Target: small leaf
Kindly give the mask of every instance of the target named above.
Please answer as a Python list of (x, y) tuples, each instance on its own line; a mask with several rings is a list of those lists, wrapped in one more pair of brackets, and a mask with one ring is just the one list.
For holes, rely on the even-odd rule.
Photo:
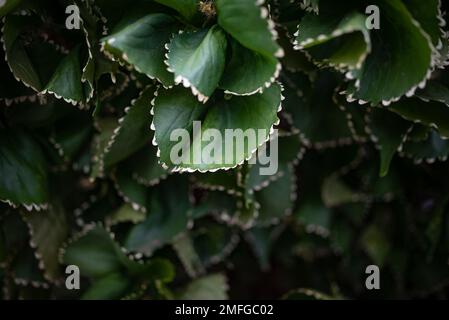
[(217, 9), (218, 19), (218, 23), (224, 30), (230, 34), (245, 47), (268, 57), (282, 57), (284, 53), (282, 49), (275, 41), (277, 35), (274, 29), (274, 25), (271, 21), (266, 19), (268, 15), (268, 11), (265, 7), (260, 7), (259, 2), (255, 0), (216, 0), (215, 3)]
[(228, 300), (228, 293), (227, 295), (228, 287), (227, 280), (225, 276), (221, 274), (213, 274), (192, 281), (177, 297), (178, 299), (183, 300)]
[[(239, 95), (249, 95), (257, 92), (261, 92), (265, 87), (269, 87), (276, 79), (281, 68), (281, 66), (276, 58), (266, 56), (246, 48), (241, 45), (236, 41), (232, 39), (231, 43), (232, 49), (232, 54), (229, 62), (225, 70), (219, 86), (228, 93)], [(247, 71), (251, 69), (251, 73)]]
[(149, 87), (142, 91), (140, 95), (137, 99), (132, 101), (131, 106), (125, 109), (125, 116), (119, 120), (119, 126), (114, 130), (114, 134), (110, 139), (106, 148), (105, 153), (103, 158), (105, 169), (107, 169), (121, 161), (122, 161), (145, 145), (151, 139), (150, 122), (150, 114), (151, 106), (150, 102), (154, 94), (154, 87)]
[(124, 24), (124, 27), (119, 29), (116, 28), (112, 34), (102, 40), (105, 49), (110, 52), (115, 56), (133, 65), (138, 71), (143, 73), (152, 78), (157, 78), (163, 85), (168, 86), (173, 84), (173, 76), (167, 71), (164, 62), (166, 49), (165, 44), (169, 42), (171, 36), (177, 29), (175, 20), (171, 17), (165, 14), (149, 14), (138, 19), (131, 24)]
[(381, 163), (380, 168), (380, 176), (387, 176), (391, 161), (395, 154), (399, 149), (405, 140), (407, 133), (411, 130), (412, 124), (404, 120), (400, 117), (387, 111), (380, 109), (374, 109), (368, 116), (367, 120), (372, 137), (380, 150)]
[(173, 243), (173, 247), (182, 263), (187, 273), (190, 277), (195, 278), (199, 275), (204, 274), (205, 271), (201, 261), (194, 248), (192, 239), (188, 233), (184, 233), (177, 238)]
[(0, 18), (6, 15), (14, 10), (21, 4), (22, 0), (4, 0), (0, 2)]
[(334, 11), (326, 14), (323, 13), (319, 15), (311, 14), (306, 15), (301, 21), (299, 26), (298, 35), (295, 41), (295, 49), (306, 50), (313, 58), (321, 63), (326, 63), (339, 69), (360, 69), (367, 56), (371, 50), (371, 41), (370, 36), (365, 24), (366, 16), (356, 12), (346, 13), (340, 18), (340, 14)]
[(198, 0), (156, 0), (156, 3), (157, 2), (172, 8), (179, 12), (182, 16), (189, 20), (192, 20), (197, 12), (198, 6)]
[(65, 264), (78, 266), (82, 275), (93, 278), (100, 278), (109, 274), (118, 272), (125, 267), (122, 262), (126, 257), (120, 249), (111, 238), (109, 233), (105, 230), (103, 228), (95, 227), (86, 234), (75, 241), (69, 244), (65, 251), (63, 259)]
[(103, 277), (94, 283), (83, 295), (81, 299), (84, 300), (106, 300), (117, 299), (117, 297), (122, 297), (127, 290), (130, 286), (129, 280), (123, 275), (119, 273), (112, 273)]
[(225, 67), (225, 57), (227, 42), (224, 32), (217, 26), (213, 26), (210, 30), (206, 29), (194, 32), (189, 32), (177, 34), (172, 40), (168, 46), (167, 63), (170, 69), (175, 75), (175, 82), (178, 84), (182, 82), (185, 87), (191, 87), (194, 95), (197, 95), (199, 100), (205, 103), (210, 97), (217, 87)]
[[(174, 176), (163, 182), (157, 188), (151, 189), (149, 194), (148, 207), (148, 215), (145, 221), (132, 228), (127, 237), (124, 245), (131, 250), (140, 252), (149, 256), (157, 249), (171, 241), (179, 234), (183, 232), (187, 229), (188, 219), (188, 212), (190, 208), (187, 181), (182, 177)], [(176, 189), (176, 193), (171, 192)]]
[(53, 281), (57, 280), (60, 275), (60, 268), (58, 258), (60, 247), (67, 238), (69, 233), (68, 224), (66, 218), (64, 209), (60, 203), (53, 201), (48, 209), (41, 213), (37, 212), (34, 212), (23, 214), (23, 217), (29, 226), (31, 237), (31, 242), (34, 246), (42, 265), (46, 279)]
[(87, 100), (84, 94), (84, 88), (81, 80), (82, 76), (80, 58), (80, 48), (77, 47), (71, 51), (60, 63), (49, 82), (44, 89), (45, 92), (49, 92), (54, 94), (58, 97), (61, 97), (70, 102), (81, 102)]

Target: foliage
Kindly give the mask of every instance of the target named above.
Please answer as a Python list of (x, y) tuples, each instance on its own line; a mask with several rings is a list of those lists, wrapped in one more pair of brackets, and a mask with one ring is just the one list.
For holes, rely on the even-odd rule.
[[(2, 50), (0, 92), (0, 265), (1, 299), (63, 299), (289, 298), (296, 299), (448, 297), (449, 276), (449, 163), (449, 43), (443, 4), (438, 0), (344, 0), (270, 0), (265, 3), (254, 0), (113, 0), (40, 0), (0, 0)], [(170, 161), (170, 131), (180, 127), (192, 133), (192, 122), (202, 120), (203, 129), (279, 129), (279, 172), (272, 176), (260, 176), (259, 163), (248, 163), (253, 154), (234, 150), (234, 163), (178, 165)], [(382, 291), (366, 291), (365, 268), (374, 263), (382, 270)], [(65, 289), (65, 265), (79, 265), (82, 277), (80, 291)], [(367, 29), (365, 7), (373, 4), (381, 9), (381, 29)], [(81, 29), (67, 30), (65, 8), (75, 3), (80, 10)], [(258, 148), (270, 143), (268, 134), (257, 141)], [(193, 156), (205, 146), (190, 150)]]

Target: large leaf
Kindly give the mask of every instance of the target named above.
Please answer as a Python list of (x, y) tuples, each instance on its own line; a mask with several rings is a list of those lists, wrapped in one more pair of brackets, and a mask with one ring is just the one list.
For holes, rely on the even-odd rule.
[(375, 104), (382, 102), (387, 104), (407, 94), (413, 94), (417, 87), (426, 81), (432, 66), (432, 43), (428, 37), (401, 1), (397, 0), (381, 0), (378, 5), (382, 14), (382, 27), (378, 30), (371, 30), (372, 52), (368, 56), (361, 70), (353, 73), (352, 77), (357, 79), (351, 91), (350, 97)]
[(186, 87), (191, 87), (193, 93), (198, 96), (199, 100), (205, 103), (210, 97), (217, 87), (224, 70), (225, 64), (225, 57), (227, 42), (224, 32), (217, 25), (208, 30), (206, 29), (194, 32), (178, 33), (172, 40), (168, 46), (167, 63), (170, 69), (175, 75), (175, 81), (177, 84), (182, 83)]
[[(262, 93), (244, 97), (223, 97), (219, 93), (206, 105), (200, 103), (185, 89), (177, 87), (171, 90), (159, 90), (158, 95), (155, 100), (153, 110), (154, 114), (153, 127), (155, 131), (155, 142), (159, 145), (161, 162), (172, 170), (207, 171), (234, 167), (252, 156), (253, 151), (268, 139), (272, 126), (278, 122), (277, 113), (280, 107), (281, 99), (281, 88), (277, 85), (273, 85)], [(249, 129), (249, 133), (255, 134), (257, 142), (252, 147), (245, 143), (246, 147), (238, 149), (233, 137), (225, 139), (225, 129), (242, 130), (243, 134)], [(209, 141), (200, 141), (201, 137), (198, 133), (193, 138), (192, 133), (199, 124), (193, 129), (194, 121), (201, 121), (201, 135), (208, 129), (215, 129), (214, 133), (220, 134), (223, 139), (217, 139), (209, 137)], [(183, 129), (183, 133), (187, 133), (191, 137), (183, 137), (180, 143), (177, 136), (172, 142), (170, 137), (175, 129)], [(174, 163), (170, 156), (175, 146), (177, 151), (176, 156), (181, 157)], [(260, 128), (262, 135), (257, 134)], [(179, 155), (180, 150), (184, 151)]]
[(443, 36), (443, 32), (441, 27), (443, 26), (443, 19), (441, 11), (441, 0), (429, 0), (425, 2), (418, 0), (404, 0), (402, 1), (407, 7), (407, 8), (420, 25), (431, 38), (432, 42), (435, 47), (441, 44), (441, 41)]

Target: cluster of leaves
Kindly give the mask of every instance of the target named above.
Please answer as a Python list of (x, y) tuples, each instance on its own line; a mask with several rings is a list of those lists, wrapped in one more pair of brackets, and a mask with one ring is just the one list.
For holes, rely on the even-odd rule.
[[(222, 298), (270, 298), (415, 297), (447, 297), (449, 280), (449, 163), (449, 41), (440, 0), (304, 0), (203, 0), (74, 0), (2, 0), (0, 6), (2, 47), (0, 97), (0, 268), (1, 298), (168, 299)], [(174, 128), (192, 132), (193, 121), (202, 121), (202, 129), (264, 129), (268, 133), (257, 141), (258, 149), (270, 147), (273, 129), (279, 129), (279, 172), (272, 176), (260, 175), (261, 164), (247, 161), (257, 154), (235, 149), (232, 163), (185, 162), (173, 164), (169, 154), (175, 144), (169, 138)], [(372, 263), (382, 267), (382, 292), (368, 293), (365, 288), (365, 268)], [(67, 291), (64, 284), (65, 265), (78, 265), (82, 277), (81, 290)], [(74, 3), (80, 9), (81, 29), (67, 30), (65, 9)], [(381, 29), (367, 29), (365, 7), (375, 4), (380, 9)], [(207, 146), (199, 142), (199, 150), (189, 145), (183, 147), (193, 159)]]

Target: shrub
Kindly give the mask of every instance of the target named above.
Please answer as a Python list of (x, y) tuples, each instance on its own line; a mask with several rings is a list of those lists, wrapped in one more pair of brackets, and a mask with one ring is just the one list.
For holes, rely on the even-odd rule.
[[(2, 44), (0, 99), (0, 277), (2, 298), (138, 299), (211, 298), (400, 298), (447, 297), (449, 237), (449, 186), (447, 157), (449, 153), (449, 44), (441, 0), (346, 0), (270, 0), (264, 4), (254, 0), (114, 0), (53, 1), (1, 0), (0, 7)], [(278, 141), (278, 173), (268, 176), (261, 174), (262, 163), (250, 161), (255, 150), (231, 149), (231, 162), (175, 162), (171, 154), (175, 144), (170, 138), (174, 129), (185, 129), (193, 143), (182, 146), (195, 158), (207, 147), (192, 132), (193, 121), (202, 121), (202, 129), (265, 130), (254, 145), (260, 152), (265, 145), (274, 152), (274, 141)], [(365, 289), (366, 266), (380, 266), (382, 291)], [(76, 265), (81, 273), (81, 290), (66, 290), (67, 265)], [(275, 128), (279, 133), (278, 140), (269, 140)]]

